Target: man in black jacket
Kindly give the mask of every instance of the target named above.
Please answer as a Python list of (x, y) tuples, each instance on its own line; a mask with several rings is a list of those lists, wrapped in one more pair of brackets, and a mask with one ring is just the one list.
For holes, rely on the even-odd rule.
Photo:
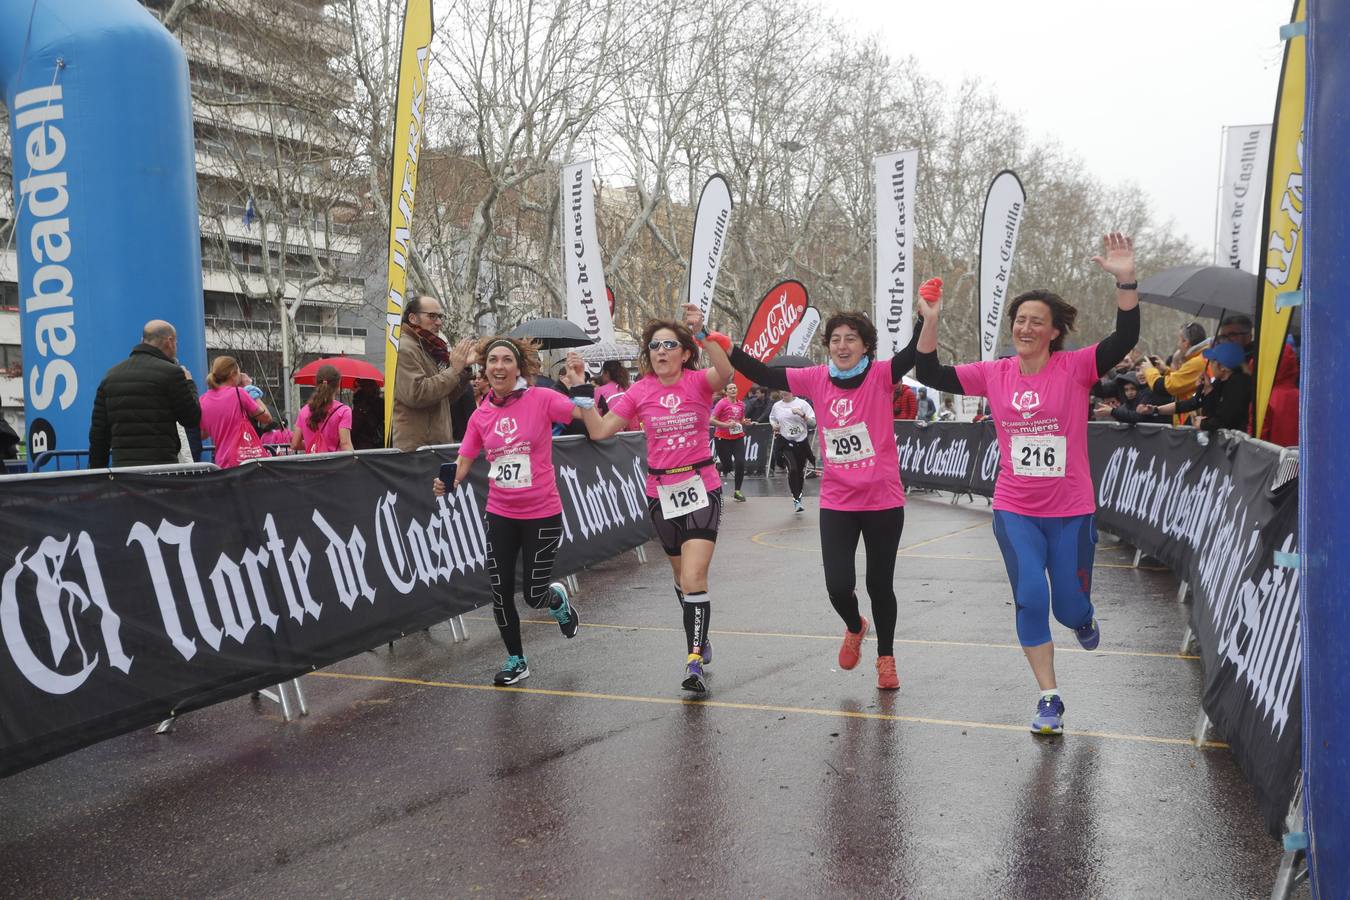
[(108, 371), (96, 392), (89, 438), (90, 468), (172, 464), (178, 461), (180, 442), (177, 424), (189, 429), (199, 426), (201, 415), (196, 386), (187, 370), (176, 362), (177, 344), (176, 331), (169, 322), (155, 319), (144, 325), (142, 343), (133, 348), (129, 358)]

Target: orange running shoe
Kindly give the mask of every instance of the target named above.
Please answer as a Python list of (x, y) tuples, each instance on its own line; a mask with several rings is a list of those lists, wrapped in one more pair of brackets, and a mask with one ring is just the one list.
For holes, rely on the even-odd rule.
[(878, 689), (885, 690), (897, 690), (900, 685), (896, 669), (895, 656), (879, 656), (876, 663), (878, 678)]
[(848, 670), (854, 669), (860, 660), (861, 644), (868, 631), (870, 624), (868, 618), (860, 616), (861, 622), (861, 630), (856, 633), (846, 630), (842, 645), (838, 657), (838, 664), (841, 669)]

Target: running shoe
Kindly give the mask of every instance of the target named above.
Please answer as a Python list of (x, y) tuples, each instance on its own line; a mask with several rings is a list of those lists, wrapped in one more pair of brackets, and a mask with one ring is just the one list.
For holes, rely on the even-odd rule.
[(697, 654), (689, 653), (686, 669), (686, 676), (682, 684), (683, 690), (695, 693), (703, 693), (707, 691), (707, 686), (703, 670), (704, 659)]
[(861, 650), (861, 644), (868, 631), (870, 622), (864, 615), (861, 619), (861, 630), (857, 632), (846, 631), (838, 657), (838, 664), (841, 669), (848, 670), (854, 669), (859, 662)]
[(510, 655), (502, 669), (494, 678), (494, 684), (501, 686), (512, 685), (530, 676), (530, 674), (525, 656)]
[(1082, 647), (1086, 650), (1094, 650), (1098, 647), (1100, 639), (1100, 629), (1095, 618), (1087, 624), (1074, 630), (1076, 637)]
[(575, 608), (571, 603), (564, 584), (555, 582), (549, 585), (550, 591), (562, 601), (557, 607), (550, 608), (550, 613), (558, 623), (564, 637), (571, 639), (576, 635), (579, 625), (579, 617)]
[(896, 670), (895, 656), (891, 655), (886, 656), (879, 656), (876, 662), (878, 681), (878, 689), (885, 690), (897, 690), (900, 684)]
[(740, 490), (736, 490), (733, 494), (734, 501), (739, 502), (746, 502), (746, 498)]
[(1058, 694), (1047, 697), (1042, 697), (1038, 704), (1037, 713), (1031, 724), (1031, 731), (1036, 734), (1049, 735), (1058, 735), (1063, 733), (1063, 715), (1066, 707)]
[(794, 511), (800, 513), (804, 511), (804, 507), (800, 497), (793, 497)]

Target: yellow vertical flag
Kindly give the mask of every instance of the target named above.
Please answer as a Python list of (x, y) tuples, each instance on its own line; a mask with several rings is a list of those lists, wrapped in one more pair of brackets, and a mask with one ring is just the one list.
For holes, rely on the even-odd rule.
[(386, 307), (384, 387), (384, 425), (385, 445), (390, 447), (392, 438), (391, 425), (399, 343), (409, 260), (419, 156), (422, 142), (432, 30), (431, 0), (408, 0), (404, 16), (394, 123), (390, 188), (390, 220)]
[(1273, 132), (1271, 162), (1265, 213), (1262, 298), (1258, 312), (1255, 393), (1255, 435), (1261, 435), (1284, 340), (1287, 334), (1292, 307), (1280, 301), (1280, 296), (1300, 291), (1302, 277), (1304, 194), (1304, 139), (1306, 48), (1306, 0), (1296, 0), (1290, 26), (1283, 32), (1287, 37)]

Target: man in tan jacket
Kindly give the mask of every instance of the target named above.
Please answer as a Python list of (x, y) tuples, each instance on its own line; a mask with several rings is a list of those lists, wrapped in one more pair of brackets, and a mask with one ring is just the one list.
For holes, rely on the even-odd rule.
[(392, 446), (405, 451), (416, 450), (419, 446), (453, 443), (450, 402), (470, 387), (470, 379), (466, 370), (475, 343), (470, 339), (461, 340), (451, 349), (439, 335), (445, 317), (440, 303), (430, 296), (419, 296), (406, 303), (399, 343), (392, 418)]

